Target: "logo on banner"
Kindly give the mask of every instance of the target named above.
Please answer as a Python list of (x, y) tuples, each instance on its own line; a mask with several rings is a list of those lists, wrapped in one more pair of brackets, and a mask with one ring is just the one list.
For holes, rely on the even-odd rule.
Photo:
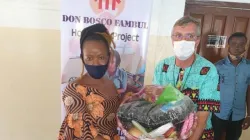
[(100, 14), (104, 12), (107, 12), (111, 14), (115, 17), (119, 16), (124, 9), (125, 4), (125, 0), (90, 0), (90, 5), (92, 9), (95, 14)]
[(107, 30), (112, 31), (114, 30), (114, 24), (111, 23), (116, 19), (117, 15), (118, 16), (123, 12), (125, 5), (125, 0), (90, 0), (90, 5), (94, 13), (96, 14), (98, 18), (105, 19), (106, 19), (107, 24), (106, 22), (105, 26), (109, 29)]

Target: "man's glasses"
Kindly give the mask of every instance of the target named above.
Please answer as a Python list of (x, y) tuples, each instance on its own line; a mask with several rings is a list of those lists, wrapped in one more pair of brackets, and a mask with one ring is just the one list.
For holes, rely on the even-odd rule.
[(194, 41), (199, 37), (193, 34), (186, 34), (184, 35), (180, 34), (176, 33), (178, 34), (173, 34), (172, 36), (173, 40), (178, 41), (185, 40), (190, 41)]

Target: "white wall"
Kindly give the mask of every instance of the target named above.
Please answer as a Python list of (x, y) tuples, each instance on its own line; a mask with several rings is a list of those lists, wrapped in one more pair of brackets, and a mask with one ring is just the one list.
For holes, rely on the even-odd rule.
[(1, 94), (0, 103), (0, 140), (52, 140), (56, 139), (60, 125), (60, 30), (60, 11), (59, 9), (60, 5), (59, 0), (0, 0), (0, 11), (1, 15), (0, 22), (0, 64), (1, 68), (0, 73), (0, 96)]
[(0, 20), (0, 26), (5, 27), (14, 27), (44, 29), (54, 29), (59, 30), (60, 28), (60, 0), (0, 0), (0, 13), (2, 14)]
[(153, 8), (152, 12), (150, 33), (151, 35), (164, 36), (169, 36), (171, 35), (172, 27), (176, 20), (177, 20), (183, 16), (184, 12), (185, 4), (185, 0), (154, 0)]

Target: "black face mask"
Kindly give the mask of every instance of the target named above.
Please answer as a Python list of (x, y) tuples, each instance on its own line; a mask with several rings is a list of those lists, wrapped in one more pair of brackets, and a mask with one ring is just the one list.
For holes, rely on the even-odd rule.
[(108, 66), (109, 63), (105, 64), (107, 65), (90, 65), (84, 64), (87, 71), (90, 76), (95, 79), (99, 79), (103, 77), (105, 74), (107, 70)]

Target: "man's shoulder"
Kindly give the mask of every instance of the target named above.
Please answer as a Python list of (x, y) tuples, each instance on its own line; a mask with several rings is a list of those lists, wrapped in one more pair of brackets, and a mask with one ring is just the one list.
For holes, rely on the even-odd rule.
[(215, 63), (216, 68), (217, 66), (221, 66), (221, 65), (225, 64), (226, 58), (222, 59)]
[(200, 71), (201, 75), (212, 75), (217, 74), (217, 69), (215, 65), (211, 62), (205, 58), (201, 56), (198, 55), (198, 63), (195, 65), (200, 68)]
[(246, 63), (246, 64), (250, 66), (250, 60), (249, 59), (245, 59)]
[(155, 72), (157, 73), (162, 71), (164, 68), (164, 72), (165, 70), (167, 73), (167, 71), (169, 67), (169, 66), (174, 64), (174, 60), (175, 60), (174, 56), (170, 56), (172, 57), (169, 57), (159, 61), (156, 66), (155, 68)]
[(202, 67), (210, 67), (212, 69), (216, 69), (214, 64), (205, 58), (199, 55), (198, 54), (199, 59), (198, 57), (199, 61), (199, 65)]
[(174, 58), (176, 57), (172, 56), (170, 57), (168, 57), (159, 61), (157, 64), (157, 66), (165, 64), (168, 65), (172, 64), (173, 61), (174, 63)]

